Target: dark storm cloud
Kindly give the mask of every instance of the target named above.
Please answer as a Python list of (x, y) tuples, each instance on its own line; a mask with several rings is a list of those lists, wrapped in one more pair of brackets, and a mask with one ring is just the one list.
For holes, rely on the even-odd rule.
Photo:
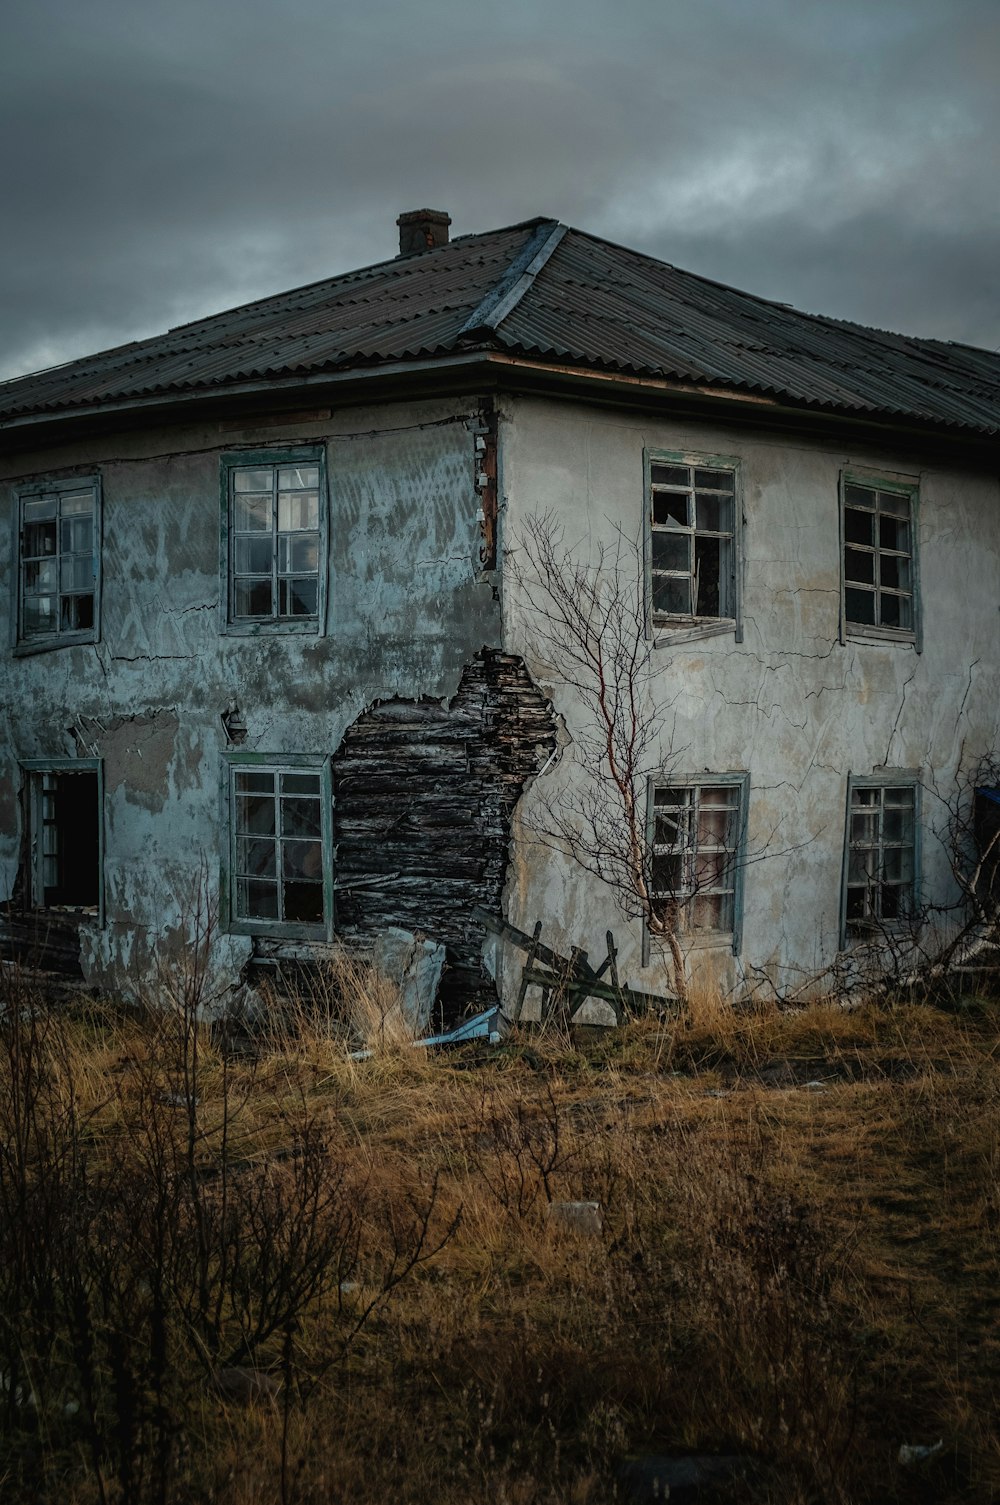
[(393, 254), (396, 212), (429, 203), (449, 209), (458, 234), (546, 212), (718, 279), (815, 311), (993, 346), (1000, 343), (995, 267), (1000, 263), (1000, 216), (992, 189), (1000, 139), (994, 81), (1000, 56), (1000, 9), (994, 0), (683, 0), (512, 0), (502, 8), (475, 0), (372, 0), (363, 11), (326, 0), (172, 0), (171, 5), (122, 0), (17, 0), (5, 10), (0, 65), (5, 233), (0, 243), (0, 372), (27, 370)]

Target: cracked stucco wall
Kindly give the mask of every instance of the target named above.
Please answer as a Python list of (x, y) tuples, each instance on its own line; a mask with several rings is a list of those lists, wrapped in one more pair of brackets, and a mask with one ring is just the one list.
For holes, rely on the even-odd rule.
[[(13, 892), (21, 852), (20, 759), (100, 755), (106, 776), (106, 926), (85, 926), (82, 959), (92, 981), (131, 989), (154, 983), (193, 924), (201, 893), (215, 897), (224, 827), (221, 817), (222, 712), (235, 699), (247, 724), (247, 751), (333, 754), (349, 726), (377, 701), (454, 696), (465, 666), (484, 645), (501, 643), (500, 610), (491, 579), (480, 574), (472, 401), (444, 400), (329, 413), (243, 428), (216, 423), (135, 433), (4, 457), (0, 472), (0, 594), (9, 615), (13, 494), (20, 479), (101, 471), (104, 497), (104, 604), (101, 643), (6, 660), (0, 699), (0, 900)], [(930, 785), (948, 793), (962, 747), (968, 758), (998, 742), (1000, 638), (1000, 500), (996, 478), (918, 459), (901, 448), (843, 449), (805, 439), (535, 399), (506, 399), (500, 427), (505, 539), (527, 514), (552, 511), (580, 544), (638, 534), (643, 513), (643, 447), (740, 456), (745, 510), (744, 642), (723, 635), (656, 651), (669, 711), (662, 728), (663, 761), (673, 752), (680, 773), (750, 771), (750, 849), (762, 854), (746, 871), (742, 958), (722, 946), (697, 952), (697, 971), (730, 987), (747, 967), (765, 967), (780, 982), (829, 962), (837, 946), (847, 773), (910, 767), (924, 774), (924, 874), (932, 896), (948, 897), (945, 857), (932, 835), (941, 815)], [(325, 638), (227, 637), (219, 632), (219, 460), (227, 451), (325, 443), (330, 487), (330, 623)], [(925, 648), (839, 640), (838, 477), (844, 466), (914, 475), (920, 483), (920, 561)], [(553, 700), (567, 746), (514, 812), (516, 859), (506, 884), (509, 918), (529, 931), (539, 917), (553, 946), (583, 945), (602, 956), (604, 931), (614, 929), (626, 977), (655, 987), (657, 970), (641, 968), (641, 927), (621, 921), (605, 889), (530, 842), (532, 799), (574, 775), (574, 699), (546, 659), (537, 629), (519, 620), (508, 597), (502, 646), (525, 657), (533, 677)], [(250, 942), (218, 934), (212, 955), (220, 987), (237, 974)]]
[[(480, 532), (473, 431), (480, 425), (475, 398), (322, 412), (243, 428), (217, 423), (130, 433), (7, 456), (0, 463), (0, 608), (10, 617), (14, 496), (18, 483), (31, 477), (100, 473), (103, 487), (103, 606), (101, 642), (13, 658), (7, 646), (0, 714), (0, 900), (12, 894), (23, 843), (18, 764), (25, 758), (99, 756), (105, 761), (106, 925), (85, 923), (81, 939), (85, 973), (92, 982), (133, 990), (157, 981), (199, 908), (216, 902), (222, 842), (220, 779), (226, 741), (220, 716), (234, 699), (247, 725), (246, 751), (333, 754), (347, 727), (371, 703), (393, 697), (451, 696), (475, 651), (499, 638), (499, 602), (479, 566)], [(220, 631), (220, 456), (251, 447), (282, 449), (301, 443), (325, 444), (330, 494), (329, 626), (325, 637), (227, 636)], [(235, 976), (250, 947), (246, 938), (216, 935), (212, 965), (221, 985)]]
[[(924, 897), (947, 901), (953, 890), (939, 834), (946, 814), (937, 796), (954, 790), (957, 764), (1000, 744), (1000, 490), (996, 476), (914, 456), (905, 446), (838, 449), (834, 443), (681, 419), (652, 419), (569, 403), (526, 398), (505, 400), (501, 417), (502, 529), (509, 543), (530, 514), (549, 514), (580, 551), (642, 534), (644, 448), (740, 457), (745, 515), (742, 644), (730, 633), (655, 650), (658, 694), (669, 706), (660, 730), (660, 760), (681, 775), (750, 771), (749, 848), (745, 890), (742, 955), (723, 945), (692, 951), (693, 975), (728, 989), (757, 967), (784, 985), (833, 961), (839, 942), (840, 892), (848, 772), (871, 774), (884, 768), (918, 770), (923, 784)], [(919, 559), (924, 651), (907, 644), (839, 639), (840, 563), (838, 482), (842, 468), (912, 476), (919, 484)], [(639, 985), (655, 986), (663, 973), (641, 967), (641, 925), (621, 919), (606, 888), (530, 843), (534, 786), (518, 811), (523, 833), (508, 891), (511, 919), (529, 932), (540, 917), (553, 944), (580, 944), (603, 956), (605, 929), (614, 929), (625, 971)], [(571, 739), (580, 704), (548, 659), (536, 625), (522, 620), (513, 591), (505, 586), (505, 648), (523, 654), (536, 681), (551, 695)], [(551, 781), (576, 778), (572, 740)]]

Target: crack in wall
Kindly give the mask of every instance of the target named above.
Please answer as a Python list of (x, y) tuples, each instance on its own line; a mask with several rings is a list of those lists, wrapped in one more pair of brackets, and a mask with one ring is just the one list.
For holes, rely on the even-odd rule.
[(109, 655), (111, 662), (116, 663), (150, 663), (166, 661), (177, 661), (191, 663), (193, 657), (192, 653), (182, 654), (162, 654), (149, 653), (134, 655), (125, 655), (113, 654)]
[(156, 609), (161, 615), (171, 617), (182, 617), (193, 613), (218, 610), (218, 601), (199, 603), (181, 608), (165, 606), (160, 595), (156, 594), (153, 599)]
[(976, 658), (970, 665), (968, 671), (968, 682), (957, 715), (957, 721), (960, 721), (965, 709), (966, 704), (972, 689), (973, 672), (980, 662), (980, 658)]
[(911, 674), (902, 686), (900, 702), (887, 743), (885, 757), (882, 764), (886, 767), (890, 767), (890, 756), (892, 744), (897, 732), (905, 707), (907, 690), (914, 683), (917, 671), (915, 667)]

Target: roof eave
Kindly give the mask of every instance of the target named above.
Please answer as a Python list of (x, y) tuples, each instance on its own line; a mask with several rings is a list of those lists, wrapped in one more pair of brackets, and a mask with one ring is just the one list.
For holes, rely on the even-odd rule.
[(357, 386), (367, 394), (387, 386), (420, 387), (436, 372), (452, 372), (463, 377), (466, 369), (483, 364), (484, 353), (473, 350), (453, 355), (349, 366), (316, 372), (264, 377), (184, 390), (173, 390), (17, 415), (0, 420), (0, 445), (18, 444), (33, 432), (49, 434), (125, 424), (132, 427), (138, 421), (182, 422), (197, 413), (231, 414), (234, 408), (250, 403), (254, 411), (295, 406), (303, 394), (312, 399), (325, 392), (339, 396)]
[(860, 434), (908, 436), (995, 454), (1000, 444), (1000, 435), (979, 429), (789, 401), (763, 393), (672, 379), (664, 376), (533, 358), (515, 352), (477, 348), (429, 357), (351, 366), (305, 374), (264, 378), (204, 388), (159, 393), (56, 410), (17, 415), (0, 421), (0, 449), (15, 450), (44, 439), (128, 427), (147, 421), (184, 422), (195, 415), (231, 417), (235, 409), (250, 407), (256, 415), (268, 410), (291, 410), (307, 395), (311, 400), (328, 394), (332, 401), (352, 403), (412, 395), (418, 392), (466, 390), (475, 385), (512, 388), (631, 406), (660, 404), (665, 400), (687, 411), (740, 414), (770, 428), (804, 427), (820, 432), (851, 430)]
[(685, 406), (754, 414), (753, 422), (771, 426), (859, 432), (911, 436), (960, 445), (992, 449), (994, 455), (1000, 446), (1000, 431), (924, 419), (913, 415), (843, 408), (817, 402), (802, 401), (737, 387), (687, 381), (653, 374), (541, 360), (508, 352), (496, 352), (491, 359), (494, 366), (507, 362), (523, 376), (538, 377), (543, 385), (577, 392), (586, 386), (594, 397), (602, 390), (608, 400), (641, 403), (658, 394)]

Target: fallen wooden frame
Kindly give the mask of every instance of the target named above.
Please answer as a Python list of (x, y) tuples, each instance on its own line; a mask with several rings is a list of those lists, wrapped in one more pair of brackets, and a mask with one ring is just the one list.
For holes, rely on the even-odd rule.
[(478, 906), (472, 913), (491, 933), (512, 943), (527, 954), (511, 1023), (520, 1019), (528, 989), (533, 986), (541, 989), (541, 1015), (543, 1020), (564, 1008), (569, 1019), (589, 997), (610, 1004), (617, 1024), (621, 1024), (627, 1010), (667, 1009), (678, 1006), (675, 996), (646, 993), (621, 984), (617, 968), (617, 950), (611, 930), (606, 931), (607, 956), (597, 969), (590, 965), (587, 951), (574, 945), (568, 958), (544, 944), (541, 939), (542, 921), (537, 922), (531, 935)]

